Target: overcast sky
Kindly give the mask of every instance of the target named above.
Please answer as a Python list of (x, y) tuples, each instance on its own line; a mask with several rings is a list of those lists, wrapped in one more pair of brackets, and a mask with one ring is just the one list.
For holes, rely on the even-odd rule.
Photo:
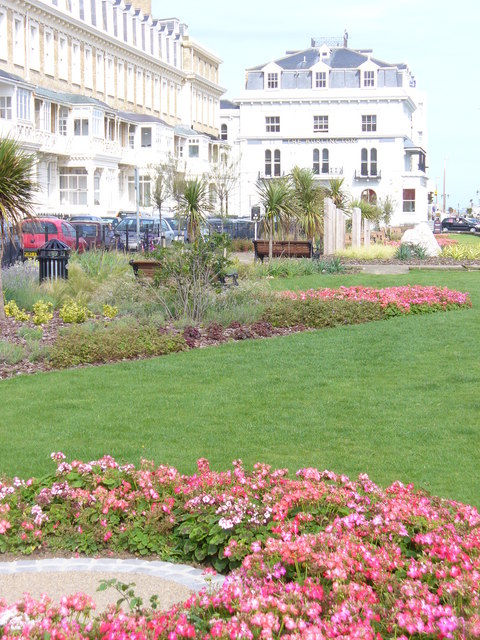
[(445, 166), (447, 206), (465, 208), (472, 198), (476, 205), (480, 205), (480, 0), (336, 0), (330, 4), (315, 0), (274, 0), (242, 0), (235, 2), (224, 0), (152, 0), (152, 15), (157, 18), (175, 17), (188, 25), (190, 36), (223, 59), (220, 71), (220, 83), (226, 90), (225, 98), (233, 99), (243, 88), (246, 69), (283, 56), (285, 51), (310, 47), (310, 37), (341, 36), (347, 29), (350, 48), (373, 49), (374, 56), (387, 62), (407, 62), (417, 81), (417, 87), (427, 93), (428, 134), (427, 155), (428, 175), (438, 186), (439, 203), (443, 189), (443, 175)]

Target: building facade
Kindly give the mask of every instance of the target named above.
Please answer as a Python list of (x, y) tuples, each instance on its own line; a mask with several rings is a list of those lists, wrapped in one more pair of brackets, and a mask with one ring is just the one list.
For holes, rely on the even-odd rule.
[(311, 168), (320, 183), (328, 185), (331, 178), (344, 178), (343, 187), (354, 200), (362, 198), (377, 202), (389, 197), (395, 207), (391, 224), (407, 224), (429, 219), (426, 165), (426, 130), (425, 95), (417, 89), (415, 80), (405, 64), (390, 64), (373, 57), (371, 51), (349, 49), (345, 38), (342, 47), (325, 39), (312, 40), (311, 47), (301, 51), (289, 52), (282, 58), (247, 70), (245, 90), (232, 102), (222, 100), (220, 136), (231, 145), (240, 162), (240, 183), (235, 195), (235, 207), (240, 215), (250, 215), (251, 208), (259, 204), (256, 186), (258, 178), (273, 178), (288, 174), (294, 166)]
[(0, 136), (14, 136), (26, 150), (37, 154), (37, 177), (41, 189), (37, 208), (39, 213), (64, 214), (84, 213), (104, 215), (135, 207), (137, 189), (142, 209), (151, 205), (152, 167), (171, 160), (189, 177), (203, 175), (218, 158), (222, 143), (219, 139), (219, 99), (224, 91), (219, 84), (220, 59), (190, 38), (187, 26), (176, 19), (153, 19), (148, 0), (139, 0), (136, 6), (118, 0), (0, 0)]

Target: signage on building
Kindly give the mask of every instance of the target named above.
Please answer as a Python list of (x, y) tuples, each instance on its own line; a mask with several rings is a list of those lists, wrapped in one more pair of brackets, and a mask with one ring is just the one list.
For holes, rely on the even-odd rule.
[(354, 144), (358, 143), (358, 138), (318, 138), (292, 138), (282, 140), (283, 144)]

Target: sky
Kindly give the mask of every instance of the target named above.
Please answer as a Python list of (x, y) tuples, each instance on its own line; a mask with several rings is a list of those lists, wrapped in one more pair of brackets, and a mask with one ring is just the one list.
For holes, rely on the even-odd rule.
[(439, 205), (442, 199), (444, 176), (448, 207), (463, 210), (472, 203), (480, 208), (480, 0), (336, 0), (328, 4), (315, 0), (303, 0), (298, 4), (293, 0), (243, 0), (236, 2), (225, 0), (152, 0), (152, 15), (156, 18), (175, 17), (187, 24), (190, 37), (220, 57), (223, 62), (220, 68), (220, 84), (227, 91), (222, 98), (233, 100), (244, 89), (245, 69), (282, 57), (286, 51), (308, 48), (312, 37), (335, 36), (341, 38), (345, 30), (349, 33), (348, 47), (355, 49), (372, 49), (374, 57), (390, 63), (406, 62), (417, 80), (417, 88), (427, 93), (427, 174), (437, 188)]

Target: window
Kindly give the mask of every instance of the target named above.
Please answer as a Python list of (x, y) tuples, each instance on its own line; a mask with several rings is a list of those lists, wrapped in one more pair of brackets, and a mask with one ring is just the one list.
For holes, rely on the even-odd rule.
[(373, 147), (370, 151), (370, 175), (372, 176), (376, 176), (377, 174), (377, 150)]
[(107, 32), (108, 32), (108, 28), (107, 9), (107, 5), (106, 0), (102, 0), (102, 14), (103, 30)]
[(105, 75), (104, 60), (104, 54), (97, 52), (96, 57), (96, 90), (100, 92), (104, 92)]
[(74, 136), (89, 136), (89, 126), (88, 128), (89, 123), (88, 118), (74, 118)]
[(362, 132), (375, 132), (377, 129), (377, 119), (376, 115), (362, 115)]
[(87, 205), (87, 172), (85, 168), (79, 167), (59, 167), (59, 183), (60, 203), (68, 205)]
[(323, 149), (322, 152), (322, 160), (321, 173), (324, 174), (328, 174), (329, 172), (329, 153), (328, 149)]
[(128, 66), (127, 69), (127, 99), (129, 102), (133, 102), (134, 98), (134, 70), (132, 66)]
[[(140, 207), (147, 207), (151, 206), (151, 181), (150, 176), (140, 175), (138, 181), (138, 203)], [(135, 180), (134, 176), (128, 176), (128, 186), (129, 202), (136, 202), (135, 193)], [(133, 231), (136, 232), (136, 219), (131, 219), (126, 221), (128, 225), (129, 232)], [(146, 227), (145, 222), (141, 220), (140, 228), (141, 232), (144, 232)]]
[(364, 71), (363, 78), (363, 86), (366, 87), (374, 87), (375, 85), (375, 71)]
[[(103, 111), (97, 109), (93, 109), (92, 120), (92, 135), (96, 137), (104, 137), (104, 130), (103, 126), (104, 116)], [(86, 134), (84, 135), (88, 135), (88, 128)]]
[(106, 59), (106, 75), (107, 93), (111, 96), (113, 96), (115, 91), (115, 80), (114, 65), (114, 61), (112, 57), (108, 56)]
[(90, 0), (91, 12), (91, 22), (93, 26), (96, 26), (97, 22), (96, 17), (96, 0)]
[(377, 195), (374, 190), (370, 189), (365, 189), (361, 194), (361, 200), (368, 203), (372, 204), (376, 204), (377, 202)]
[(267, 149), (265, 152), (265, 176), (267, 177), (271, 177), (272, 175), (272, 151)]
[(0, 119), (12, 119), (12, 108), (11, 97), (7, 96), (0, 96)]
[(94, 173), (94, 205), (100, 205), (100, 189), (101, 175), (101, 171), (97, 169)]
[(327, 76), (326, 72), (316, 72), (315, 75), (315, 88), (326, 88), (327, 84)]
[(93, 62), (92, 53), (92, 49), (89, 47), (85, 47), (84, 54), (84, 83), (85, 87), (89, 88), (93, 88), (93, 67), (92, 60)]
[(135, 138), (136, 126), (132, 124), (129, 125), (128, 134), (128, 144), (129, 148), (133, 149), (135, 146)]
[(415, 189), (403, 189), (403, 212), (415, 212)]
[(221, 127), (221, 132), (220, 139), (223, 140), (228, 140), (228, 128), (226, 124), (222, 124)]
[(278, 73), (268, 73), (267, 76), (267, 88), (272, 89), (278, 88)]
[(364, 147), (361, 151), (361, 175), (364, 176), (368, 176), (368, 150)]
[(44, 69), (45, 73), (50, 75), (54, 75), (54, 41), (53, 32), (49, 30), (45, 29), (44, 34)]
[(29, 91), (22, 89), (17, 89), (17, 118), (25, 120), (30, 120), (30, 114), (31, 94)]
[(320, 157), (319, 150), (314, 148), (313, 153), (313, 167), (312, 167), (314, 175), (318, 175), (320, 171), (320, 163), (319, 159)]
[(59, 112), (59, 120), (58, 131), (59, 135), (65, 136), (67, 135), (68, 121), (68, 108), (64, 107), (60, 107)]
[(23, 66), (25, 61), (25, 43), (24, 20), (24, 16), (15, 16), (14, 19), (13, 58), (14, 65), (15, 64)]
[(188, 154), (190, 158), (198, 158), (199, 156), (199, 140), (197, 139), (189, 139), (189, 152)]
[(274, 150), (274, 176), (276, 177), (280, 177), (281, 175), (281, 157), (280, 150)]
[(7, 55), (8, 51), (7, 46), (8, 42), (7, 35), (7, 21), (6, 10), (0, 10), (0, 58), (7, 61)]
[(141, 147), (151, 147), (152, 145), (152, 128), (150, 127), (142, 127), (141, 130)]
[(141, 70), (137, 70), (136, 77), (136, 103), (140, 105), (144, 104), (143, 103), (143, 73)]
[(40, 58), (39, 33), (39, 28), (37, 23), (30, 22), (30, 31), (29, 36), (30, 40), (29, 44), (30, 48), (30, 55), (29, 60), (30, 68), (39, 70)]
[(370, 153), (365, 147), (361, 151), (361, 176), (377, 176), (377, 150), (374, 148), (370, 149)]
[(328, 132), (328, 116), (314, 116), (314, 120), (313, 127), (314, 132)]
[(60, 79), (68, 80), (68, 44), (66, 36), (59, 36), (58, 43), (58, 74)]
[(266, 132), (280, 132), (280, 117), (278, 116), (266, 116), (265, 120), (266, 124)]
[(125, 99), (125, 77), (124, 62), (119, 61), (117, 67), (117, 94), (120, 99)]
[(79, 18), (82, 20), (86, 19), (85, 18), (85, 11), (84, 0), (79, 0)]
[(79, 84), (81, 80), (81, 76), (80, 63), (81, 63), (80, 56), (80, 46), (78, 42), (72, 42), (72, 54), (71, 77), (72, 83)]

